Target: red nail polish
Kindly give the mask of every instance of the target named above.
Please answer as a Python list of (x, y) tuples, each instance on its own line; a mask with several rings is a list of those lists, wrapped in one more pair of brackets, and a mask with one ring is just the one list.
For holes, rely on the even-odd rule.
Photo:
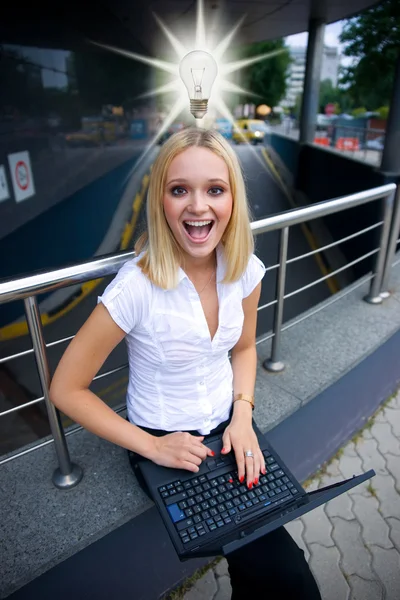
[(221, 452), (224, 453), (226, 452), (226, 449), (224, 448), (222, 448)]
[(242, 478), (241, 476), (239, 480), (241, 484), (242, 482), (243, 484), (244, 478), (244, 476), (242, 476)]
[(254, 482), (254, 485), (257, 485), (258, 483), (258, 478), (256, 478)]
[(251, 481), (248, 485), (248, 489), (252, 489), (253, 485), (253, 484)]
[(233, 479), (231, 477), (228, 481), (229, 483), (233, 483)]
[(215, 456), (215, 452), (213, 451), (211, 451), (211, 456)]

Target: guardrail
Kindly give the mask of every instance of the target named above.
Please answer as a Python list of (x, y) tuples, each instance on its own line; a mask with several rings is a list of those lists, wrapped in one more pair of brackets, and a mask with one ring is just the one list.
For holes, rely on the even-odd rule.
[[(264, 362), (265, 369), (275, 372), (283, 371), (284, 365), (280, 356), (281, 333), (323, 309), (327, 303), (282, 327), (283, 309), (285, 300), (307, 289), (372, 256), (376, 256), (373, 272), (367, 278), (371, 281), (369, 293), (364, 299), (371, 304), (378, 304), (390, 295), (388, 284), (395, 253), (400, 240), (398, 236), (400, 225), (400, 186), (397, 190), (396, 200), (396, 184), (389, 184), (372, 189), (285, 212), (251, 223), (252, 232), (256, 235), (280, 229), (279, 262), (266, 270), (276, 270), (276, 299), (258, 308), (259, 312), (274, 306), (274, 323), (272, 333), (258, 340), (257, 344), (272, 338), (271, 357)], [(71, 462), (65, 437), (83, 429), (78, 425), (65, 433), (61, 423), (59, 410), (50, 402), (49, 391), (51, 378), (47, 353), (48, 348), (67, 342), (75, 336), (70, 336), (48, 344), (45, 343), (37, 298), (38, 294), (47, 293), (71, 285), (115, 274), (124, 263), (134, 256), (134, 252), (124, 252), (84, 262), (79, 264), (47, 272), (42, 272), (16, 279), (0, 281), (0, 304), (23, 299), (29, 332), (32, 340), (32, 348), (0, 359), (0, 364), (31, 354), (35, 355), (43, 396), (0, 413), (1, 417), (44, 401), (47, 409), (52, 438), (0, 460), (0, 465), (48, 444), (54, 443), (59, 465), (53, 474), (53, 483), (59, 488), (66, 489), (74, 486), (81, 480), (83, 473), (81, 468)], [(288, 260), (287, 253), (290, 227), (377, 200), (383, 200), (382, 219), (374, 224), (340, 240)], [(285, 295), (286, 271), (287, 265), (331, 248), (381, 226), (379, 246), (378, 247), (323, 277)], [(327, 304), (331, 304), (365, 282), (365, 277), (361, 282), (347, 290), (337, 293)], [(94, 380), (106, 377), (128, 367), (122, 364), (115, 369), (95, 376)], [(120, 406), (116, 412), (121, 412), (125, 406)]]

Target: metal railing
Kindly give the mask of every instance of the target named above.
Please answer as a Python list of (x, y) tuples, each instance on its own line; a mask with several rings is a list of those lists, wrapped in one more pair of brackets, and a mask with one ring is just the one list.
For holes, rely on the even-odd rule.
[[(281, 335), (285, 331), (308, 318), (370, 280), (370, 290), (364, 300), (376, 305), (389, 295), (388, 282), (397, 246), (400, 241), (398, 234), (400, 226), (400, 194), (398, 190), (395, 208), (396, 184), (389, 184), (373, 189), (284, 212), (252, 223), (251, 228), (255, 235), (280, 229), (279, 254), (279, 263), (268, 267), (267, 271), (276, 271), (276, 299), (262, 306), (258, 310), (274, 307), (273, 331), (257, 341), (257, 344), (272, 338), (271, 357), (264, 362), (265, 369), (275, 372), (283, 370), (284, 364), (280, 356)], [(53, 475), (53, 483), (60, 488), (69, 488), (79, 483), (83, 473), (81, 468), (71, 462), (65, 437), (82, 429), (79, 425), (71, 429), (66, 434), (62, 426), (59, 412), (49, 399), (50, 375), (47, 353), (49, 348), (69, 341), (75, 336), (71, 336), (45, 344), (39, 309), (36, 296), (75, 284), (115, 274), (126, 261), (134, 256), (134, 252), (123, 252), (115, 255), (91, 260), (72, 266), (47, 272), (42, 272), (16, 279), (0, 281), (0, 304), (23, 299), (32, 345), (31, 349), (2, 358), (0, 364), (31, 354), (35, 356), (43, 396), (0, 413), (1, 417), (44, 401), (47, 409), (52, 438), (0, 460), (0, 465), (50, 443), (54, 443), (59, 465)], [(290, 227), (381, 199), (383, 200), (382, 218), (377, 223), (327, 245), (288, 260), (287, 256)], [(362, 256), (311, 283), (289, 293), (285, 293), (287, 265), (339, 245), (381, 226), (379, 246)], [(342, 292), (336, 293), (334, 298), (282, 327), (284, 301), (328, 279), (373, 255), (377, 256), (372, 274)], [(107, 372), (96, 375), (96, 380), (125, 369), (128, 365), (122, 365)], [(125, 406), (120, 406), (116, 412), (121, 412)]]

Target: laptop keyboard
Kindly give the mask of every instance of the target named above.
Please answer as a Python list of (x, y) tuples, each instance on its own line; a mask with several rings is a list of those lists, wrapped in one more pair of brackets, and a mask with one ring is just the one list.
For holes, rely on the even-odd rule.
[[(300, 493), (278, 462), (268, 451), (264, 451), (266, 466), (266, 475), (261, 475), (258, 484), (250, 489), (238, 480), (237, 470), (218, 475), (221, 469), (214, 470), (209, 473), (194, 477), (183, 482), (179, 480), (157, 488), (180, 538), (184, 545), (203, 539), (216, 531), (251, 519), (289, 501)], [(232, 469), (236, 466), (232, 464)]]

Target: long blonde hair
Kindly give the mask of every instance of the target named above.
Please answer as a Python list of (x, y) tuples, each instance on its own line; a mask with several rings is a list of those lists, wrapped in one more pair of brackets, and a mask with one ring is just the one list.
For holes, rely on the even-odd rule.
[(171, 136), (163, 146), (152, 168), (147, 198), (147, 230), (137, 241), (135, 247), (136, 254), (144, 253), (138, 262), (142, 270), (154, 284), (164, 289), (171, 289), (177, 285), (177, 273), (183, 259), (183, 254), (165, 218), (163, 204), (167, 173), (171, 163), (178, 154), (191, 147), (203, 147), (209, 149), (224, 160), (228, 168), (233, 204), (231, 217), (222, 238), (222, 242), (226, 264), (226, 272), (223, 282), (228, 283), (238, 280), (244, 272), (254, 248), (254, 241), (250, 226), (250, 215), (242, 172), (236, 153), (225, 139), (217, 131), (194, 128), (187, 128)]

